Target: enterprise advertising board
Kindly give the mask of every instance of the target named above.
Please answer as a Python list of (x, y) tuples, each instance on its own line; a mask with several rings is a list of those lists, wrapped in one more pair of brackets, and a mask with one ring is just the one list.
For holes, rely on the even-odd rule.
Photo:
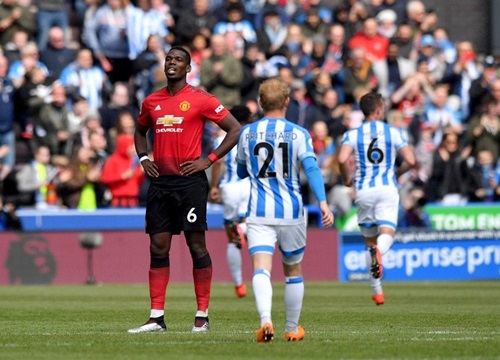
[[(436, 231), (417, 231), (397, 234), (394, 244), (390, 250), (383, 256), (384, 281), (463, 280), (500, 279), (500, 230)], [(369, 280), (369, 276), (366, 263), (366, 253), (363, 238), (359, 232), (346, 232), (339, 235), (339, 281), (352, 281)]]

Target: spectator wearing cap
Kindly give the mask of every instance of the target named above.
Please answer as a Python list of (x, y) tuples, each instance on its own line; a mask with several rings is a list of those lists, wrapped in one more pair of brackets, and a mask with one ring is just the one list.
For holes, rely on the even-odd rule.
[(349, 48), (352, 49), (360, 47), (365, 50), (367, 59), (373, 62), (385, 59), (387, 57), (387, 53), (389, 42), (387, 38), (377, 33), (378, 29), (377, 19), (373, 18), (368, 18), (364, 20), (362, 30), (357, 32), (350, 40), (348, 44)]
[(436, 46), (434, 38), (431, 34), (426, 34), (421, 37), (420, 44), (418, 52), (418, 59), (421, 60), (421, 59), (426, 61), (428, 65), (428, 69), (434, 78), (435, 82), (440, 82), (446, 70), (446, 63), (444, 59), (442, 59), (436, 51)]
[(300, 79), (293, 79), (290, 85), (291, 94), (290, 95), (290, 102), (285, 117), (290, 121), (309, 130), (310, 130), (312, 123), (316, 120), (317, 114), (317, 109), (307, 95), (307, 90), (305, 82)]
[(492, 96), (495, 92), (498, 94), (497, 98), (500, 99), (500, 83), (497, 75), (498, 63), (492, 55), (488, 56), (486, 56), (482, 64), (482, 71), (481, 76), (473, 81), (469, 90), (470, 101), (469, 105), (470, 107), (470, 115), (476, 115), (481, 113), (485, 110), (484, 105), (488, 99), (494, 97)]

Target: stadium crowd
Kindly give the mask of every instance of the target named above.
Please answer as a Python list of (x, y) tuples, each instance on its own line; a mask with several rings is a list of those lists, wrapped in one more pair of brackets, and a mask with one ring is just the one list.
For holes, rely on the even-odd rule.
[[(133, 146), (133, 134), (141, 103), (145, 96), (165, 85), (163, 63), (166, 51), (173, 45), (184, 45), (192, 54), (192, 70), (188, 75), (188, 82), (213, 94), (228, 108), (245, 104), (255, 120), (261, 116), (257, 101), (258, 85), (266, 78), (279, 76), (289, 84), (291, 100), (285, 117), (310, 131), (318, 162), (324, 177), (330, 206), (340, 215), (345, 214), (353, 204), (353, 189), (342, 186), (335, 152), (345, 131), (359, 126), (364, 119), (357, 102), (366, 92), (377, 91), (383, 95), (388, 109), (387, 122), (403, 131), (414, 149), (419, 167), (401, 178), (402, 225), (424, 225), (421, 209), (425, 202), (453, 205), (500, 200), (500, 82), (497, 59), (487, 54), (478, 54), (470, 41), (449, 38), (446, 29), (440, 26), (438, 14), (418, 0), (137, 0), (3, 0), (0, 4), (0, 175), (3, 201), (16, 206), (32, 206), (40, 209), (52, 206), (91, 210), (100, 207), (126, 207), (143, 205), (146, 178), (140, 168)], [(217, 127), (209, 124), (206, 129), (203, 147), (205, 155), (211, 151)], [(316, 202), (304, 175), (303, 190), (305, 204)]]

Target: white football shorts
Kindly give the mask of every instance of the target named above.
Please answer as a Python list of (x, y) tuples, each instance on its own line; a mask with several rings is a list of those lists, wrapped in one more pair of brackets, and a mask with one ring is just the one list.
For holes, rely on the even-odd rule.
[(250, 255), (257, 253), (267, 253), (273, 255), (276, 242), (282, 255), (282, 262), (288, 265), (293, 265), (302, 261), (304, 254), (306, 243), (306, 225), (304, 220), (304, 223), (293, 225), (270, 225), (250, 223), (247, 224), (247, 239)]
[(224, 207), (224, 219), (234, 221), (241, 217), (246, 217), (248, 209), (248, 204), (250, 193), (250, 182), (248, 178), (235, 182), (225, 183), (220, 186), (221, 199)]
[(399, 202), (399, 194), (397, 188), (388, 186), (379, 187), (360, 190), (356, 193), (355, 204), (357, 208), (358, 222), (362, 235), (370, 237), (377, 236), (379, 227), (390, 227), (396, 230), (398, 218)]

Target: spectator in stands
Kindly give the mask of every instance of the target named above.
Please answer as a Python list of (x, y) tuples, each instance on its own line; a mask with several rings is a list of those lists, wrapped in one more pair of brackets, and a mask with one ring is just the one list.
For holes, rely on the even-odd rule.
[(124, 110), (118, 114), (117, 120), (115, 126), (109, 130), (108, 135), (110, 142), (109, 147), (108, 147), (111, 151), (115, 151), (116, 147), (116, 140), (119, 135), (133, 135), (135, 130), (136, 120), (133, 115), (130, 111)]
[(39, 59), (39, 52), (37, 46), (34, 42), (29, 42), (25, 47), (21, 49), (21, 59), (16, 61), (10, 65), (8, 72), (8, 77), (12, 79), (16, 88), (18, 88), (23, 85), (24, 81), (24, 75), (35, 67), (42, 69), (46, 75), (50, 74), (47, 68)]
[(411, 25), (412, 29), (413, 36), (419, 33), (421, 26), (425, 19), (426, 15), (426, 11), (425, 6), (422, 1), (418, 0), (410, 0), (407, 4), (406, 16), (409, 24)]
[(418, 52), (418, 58), (426, 61), (428, 65), (428, 70), (436, 83), (441, 81), (445, 73), (447, 65), (445, 60), (436, 52), (436, 46), (435, 41), (433, 35), (427, 34), (421, 37), (420, 46)]
[(347, 128), (343, 122), (344, 118), (344, 114), (346, 110), (347, 106), (343, 104), (340, 104), (336, 91), (332, 88), (327, 89), (321, 97), (320, 105), (318, 107), (318, 118), (326, 122), (328, 126), (328, 132), (329, 136), (333, 138), (335, 144), (345, 132)]
[(0, 54), (0, 181), (1, 183), (14, 168), (15, 162), (15, 129), (14, 131), (15, 118), (14, 97), (15, 91), (13, 82), (7, 77), (8, 61), (6, 57)]
[(500, 101), (500, 82), (497, 74), (498, 64), (493, 56), (489, 55), (484, 59), (482, 73), (478, 78), (472, 81), (469, 91), (470, 104), (470, 112), (471, 116), (478, 115), (486, 111), (486, 103), (488, 99), (495, 99), (497, 102)]
[(417, 56), (418, 54), (416, 45), (411, 26), (407, 23), (401, 23), (398, 27), (397, 31), (394, 38), (400, 45), (400, 55), (405, 58), (413, 61), (417, 61)]
[(446, 71), (441, 82), (450, 84), (450, 94), (458, 96), (460, 100), (459, 109), (462, 123), (469, 118), (469, 101), (470, 103), (469, 91), (472, 82), (480, 76), (479, 65), (477, 61), (475, 51), (471, 42), (467, 41), (462, 41), (457, 43), (456, 47), (458, 55), (457, 61), (455, 63), (448, 66), (451, 70)]
[(387, 52), (389, 44), (389, 40), (385, 37), (378, 34), (378, 26), (376, 18), (368, 18), (363, 21), (363, 26), (362, 30), (358, 32), (349, 40), (348, 45), (351, 50), (360, 47), (364, 49), (368, 60), (372, 62), (383, 60), (387, 58)]
[(146, 49), (139, 54), (133, 63), (134, 73), (134, 80), (136, 99), (137, 104), (141, 104), (145, 97), (152, 92), (155, 85), (155, 74), (158, 70), (162, 69), (165, 56), (165, 52), (161, 46), (161, 42), (158, 36), (153, 34), (149, 36), (146, 45)]
[(79, 95), (73, 99), (72, 103), (72, 107), (71, 111), (69, 115), (69, 121), (68, 128), (71, 137), (75, 135), (80, 132), (84, 125), (85, 118), (90, 114), (89, 106), (87, 101), (87, 99)]
[(116, 126), (116, 123), (119, 113), (123, 111), (128, 111), (133, 114), (135, 120), (139, 114), (136, 106), (132, 105), (131, 101), (134, 101), (130, 95), (130, 88), (126, 83), (118, 82), (113, 85), (113, 89), (111, 94), (110, 101), (103, 105), (99, 110), (101, 125), (107, 133), (110, 129)]
[(290, 100), (285, 117), (290, 121), (308, 130), (309, 130), (317, 115), (317, 109), (310, 99), (308, 98), (306, 85), (304, 81), (300, 79), (294, 79), (290, 85)]
[(388, 58), (374, 62), (372, 66), (373, 71), (379, 82), (378, 90), (383, 97), (385, 99), (389, 101), (394, 91), (400, 88), (404, 81), (411, 75), (415, 73), (416, 67), (412, 61), (404, 58), (399, 55), (399, 46), (397, 42), (391, 41), (388, 48)]
[(332, 179), (331, 168), (336, 147), (333, 138), (328, 135), (328, 126), (326, 122), (322, 120), (317, 120), (312, 123), (310, 133), (314, 152), (316, 156), (316, 160), (323, 176), (323, 180), (325, 184), (331, 183)]
[(90, 211), (96, 209), (98, 204), (94, 184), (100, 182), (101, 174), (102, 170), (99, 165), (94, 165), (91, 160), (94, 155), (91, 149), (83, 147), (77, 147), (74, 152), (68, 165), (62, 169), (59, 175), (58, 194), (63, 206), (73, 209), (77, 209)]
[(38, 146), (44, 145), (48, 147), (52, 154), (63, 155), (65, 150), (66, 143), (69, 138), (69, 115), (70, 111), (67, 105), (66, 91), (63, 85), (57, 82), (52, 85), (50, 95), (44, 99), (47, 101), (41, 105), (34, 116), (34, 137), (35, 141)]
[(31, 70), (26, 73), (23, 78), (23, 85), (17, 90), (15, 98), (16, 126), (18, 126), (21, 133), (21, 138), (26, 139), (31, 139), (33, 136), (33, 131), (34, 117), (37, 113), (41, 105), (51, 101), (50, 94), (52, 90), (52, 86), (55, 80), (53, 77), (47, 76), (47, 73), (41, 68), (35, 65)]
[(470, 180), (468, 189), (469, 191), (468, 196), (470, 202), (490, 202), (494, 200), (496, 186), (498, 185), (495, 180), (496, 162), (490, 150), (486, 149), (480, 149), (476, 154), (474, 160), (474, 164), (470, 170), (469, 177)]
[(298, 78), (302, 78), (307, 83), (311, 81), (322, 71), (329, 73), (333, 68), (333, 64), (326, 61), (327, 53), (327, 45), (325, 36), (320, 34), (315, 34), (311, 39), (307, 39), (303, 47), (304, 52), (299, 63), (295, 68), (295, 72)]
[(138, 160), (134, 145), (134, 140), (132, 135), (122, 134), (117, 137), (117, 144), (116, 149), (106, 161), (102, 173), (102, 182), (107, 185), (112, 195), (111, 206), (124, 208), (135, 207), (139, 206), (139, 192), (140, 186), (145, 177)]
[(315, 35), (320, 35), (325, 37), (328, 31), (329, 23), (325, 23), (320, 16), (318, 12), (318, 9), (314, 8), (310, 8), (307, 12), (307, 16), (305, 18), (304, 22), (300, 24), (301, 29), (303, 34), (307, 39)]
[(425, 192), (420, 188), (413, 188), (402, 202), (400, 206), (398, 217), (398, 228), (422, 228), (431, 229), (432, 226), (429, 214), (422, 209), (426, 203)]
[(430, 104), (426, 106), (423, 120), (433, 128), (433, 140), (436, 146), (442, 142), (445, 130), (451, 131), (458, 135), (461, 135), (463, 131), (463, 127), (461, 121), (453, 110), (447, 103), (449, 93), (447, 85), (438, 85), (434, 91), (434, 95)]
[(368, 88), (370, 91), (378, 88), (378, 80), (373, 72), (372, 63), (367, 59), (365, 50), (361, 47), (357, 47), (351, 50), (350, 58), (343, 70), (344, 82), (343, 88), (345, 96), (345, 102), (352, 103), (354, 95), (354, 89), (360, 86)]
[(213, 34), (225, 35), (232, 32), (237, 34), (242, 48), (245, 42), (257, 43), (257, 36), (253, 24), (247, 20), (244, 19), (244, 8), (242, 4), (238, 2), (235, 3), (231, 3), (226, 7), (227, 13), (227, 19), (223, 19), (217, 22), (213, 30)]
[[(264, 4), (255, 4), (257, 2), (253, 1), (246, 1), (246, 10), (247, 16), (257, 29), (262, 27), (264, 22), (263, 18), (265, 13), (269, 11), (275, 11), (280, 15), (280, 20), (283, 24), (288, 25), (292, 23), (289, 16), (293, 11), (288, 11), (287, 5), (291, 5), (292, 9), (294, 5), (289, 2), (285, 5), (280, 4), (280, 0), (265, 0)], [(255, 14), (252, 20), (252, 14), (249, 13), (248, 8), (252, 2), (254, 2), (254, 7), (259, 8), (252, 11)]]
[(4, 47), (4, 54), (7, 58), (10, 64), (16, 61), (21, 60), (21, 50), (28, 44), (29, 40), (29, 34), (24, 30), (18, 30), (12, 33), (12, 38)]
[(268, 10), (264, 15), (264, 23), (262, 27), (256, 29), (257, 41), (260, 50), (269, 58), (275, 55), (286, 55), (287, 53), (286, 45), (287, 33), (287, 28), (281, 21), (279, 14), (276, 10)]
[(324, 1), (318, 0), (309, 0), (300, 2), (296, 11), (294, 15), (294, 22), (301, 24), (306, 22), (310, 10), (314, 10), (324, 24), (331, 24), (333, 21), (333, 12), (329, 5), (326, 5)]
[(72, 150), (75, 151), (76, 147), (80, 147), (91, 148), (90, 141), (90, 135), (93, 133), (98, 133), (104, 136), (106, 131), (102, 128), (99, 114), (95, 112), (89, 112), (84, 119), (83, 126), (80, 131), (80, 132), (76, 134), (72, 140), (73, 146)]
[(265, 77), (265, 73), (261, 69), (265, 68), (266, 58), (265, 54), (259, 50), (257, 44), (250, 44), (252, 43), (246, 45), (244, 57), (241, 60), (243, 72), (243, 78), (240, 90), (242, 102), (252, 99), (258, 99), (258, 89), (263, 77)]
[(332, 89), (332, 81), (331, 77), (328, 72), (320, 71), (313, 76), (312, 81), (306, 84), (307, 90), (310, 98), (314, 105), (318, 107), (321, 105), (321, 97), (327, 90)]
[(434, 37), (436, 46), (436, 50), (444, 59), (447, 64), (452, 64), (456, 62), (457, 58), (457, 50), (454, 44), (449, 38), (447, 30), (445, 28), (439, 27), (433, 33)]
[(4, 47), (11, 40), (14, 33), (19, 30), (23, 30), (29, 34), (29, 38), (32, 39), (36, 31), (36, 26), (30, 9), (18, 3), (18, 0), (3, 0), (0, 4), (0, 47)]
[(381, 35), (388, 39), (392, 39), (398, 29), (397, 22), (397, 16), (394, 11), (389, 9), (381, 10), (376, 16), (376, 18), (378, 25), (377, 33)]
[(418, 139), (414, 146), (414, 150), (418, 165), (418, 169), (416, 174), (416, 178), (415, 182), (418, 182), (423, 184), (427, 183), (431, 175), (433, 166), (433, 154), (435, 153), (436, 147), (432, 139), (433, 133), (432, 127), (426, 123), (420, 124), (420, 129), (418, 133)]
[(496, 163), (499, 158), (500, 152), (500, 103), (499, 103), (491, 99), (487, 103), (487, 111), (483, 114), (474, 116), (467, 125), (466, 137), (467, 143), (472, 146), (472, 152), (473, 156), (476, 156), (479, 150), (484, 150), (486, 149), (490, 151), (493, 157), (493, 161)]
[(62, 28), (58, 27), (52, 27), (48, 33), (48, 44), (44, 49), (40, 51), (40, 61), (47, 66), (50, 75), (58, 79), (62, 71), (62, 70), (74, 60), (76, 56), (76, 50), (67, 47), (65, 41), (65, 34)]
[(128, 81), (132, 73), (132, 63), (129, 57), (129, 46), (126, 34), (127, 28), (128, 16), (127, 5), (121, 0), (107, 0), (106, 3), (98, 8), (95, 13), (92, 21), (85, 23), (84, 31), (85, 35), (86, 45), (91, 48), (93, 52), (100, 62), (102, 68), (107, 74), (112, 83), (119, 81)]
[(49, 40), (51, 28), (56, 27), (60, 28), (65, 36), (68, 36), (69, 22), (69, 18), (66, 6), (66, 0), (36, 0), (37, 10), (36, 14), (37, 34), (37, 44), (40, 51), (45, 50)]
[(435, 201), (441, 205), (464, 206), (467, 202), (467, 193), (468, 171), (466, 160), (470, 153), (470, 147), (461, 149), (457, 134), (451, 131), (447, 131), (444, 135), (440, 144), (434, 153), (432, 164), (432, 172), (429, 180), (427, 183), (426, 194), (429, 194), (429, 201)]
[(45, 209), (47, 206), (47, 198), (48, 186), (50, 182), (57, 181), (58, 168), (51, 164), (51, 156), (50, 149), (46, 146), (42, 145), (35, 149), (33, 155), (33, 160), (29, 163), (21, 166), (16, 175), (18, 191), (25, 193), (30, 193), (30, 202), (22, 205), (29, 206), (33, 206), (38, 209)]
[(94, 62), (91, 50), (86, 48), (82, 49), (78, 50), (76, 59), (62, 70), (60, 77), (60, 79), (67, 92), (73, 97), (80, 95), (86, 98), (91, 110), (96, 111), (103, 105), (103, 92), (105, 88), (107, 77), (104, 71), (98, 66), (94, 65)]
[(170, 43), (173, 39), (166, 25), (162, 14), (151, 6), (151, 0), (137, 0), (137, 7), (130, 4), (127, 8), (127, 36), (129, 51), (128, 57), (134, 61), (141, 52), (145, 50), (148, 39), (151, 35), (156, 35), (160, 41), (160, 48), (163, 48), (166, 44)]
[(209, 11), (209, 0), (194, 0), (193, 2), (192, 9), (185, 10), (179, 18), (174, 28), (175, 34), (179, 43), (189, 43), (197, 33), (201, 33), (207, 40), (211, 36), (218, 19), (214, 14)]
[(210, 41), (212, 52), (212, 56), (202, 61), (201, 68), (201, 85), (210, 93), (217, 97), (225, 107), (229, 108), (241, 104), (241, 95), (239, 90), (243, 80), (243, 69), (240, 61), (227, 51), (225, 37), (221, 35), (213, 34)]

